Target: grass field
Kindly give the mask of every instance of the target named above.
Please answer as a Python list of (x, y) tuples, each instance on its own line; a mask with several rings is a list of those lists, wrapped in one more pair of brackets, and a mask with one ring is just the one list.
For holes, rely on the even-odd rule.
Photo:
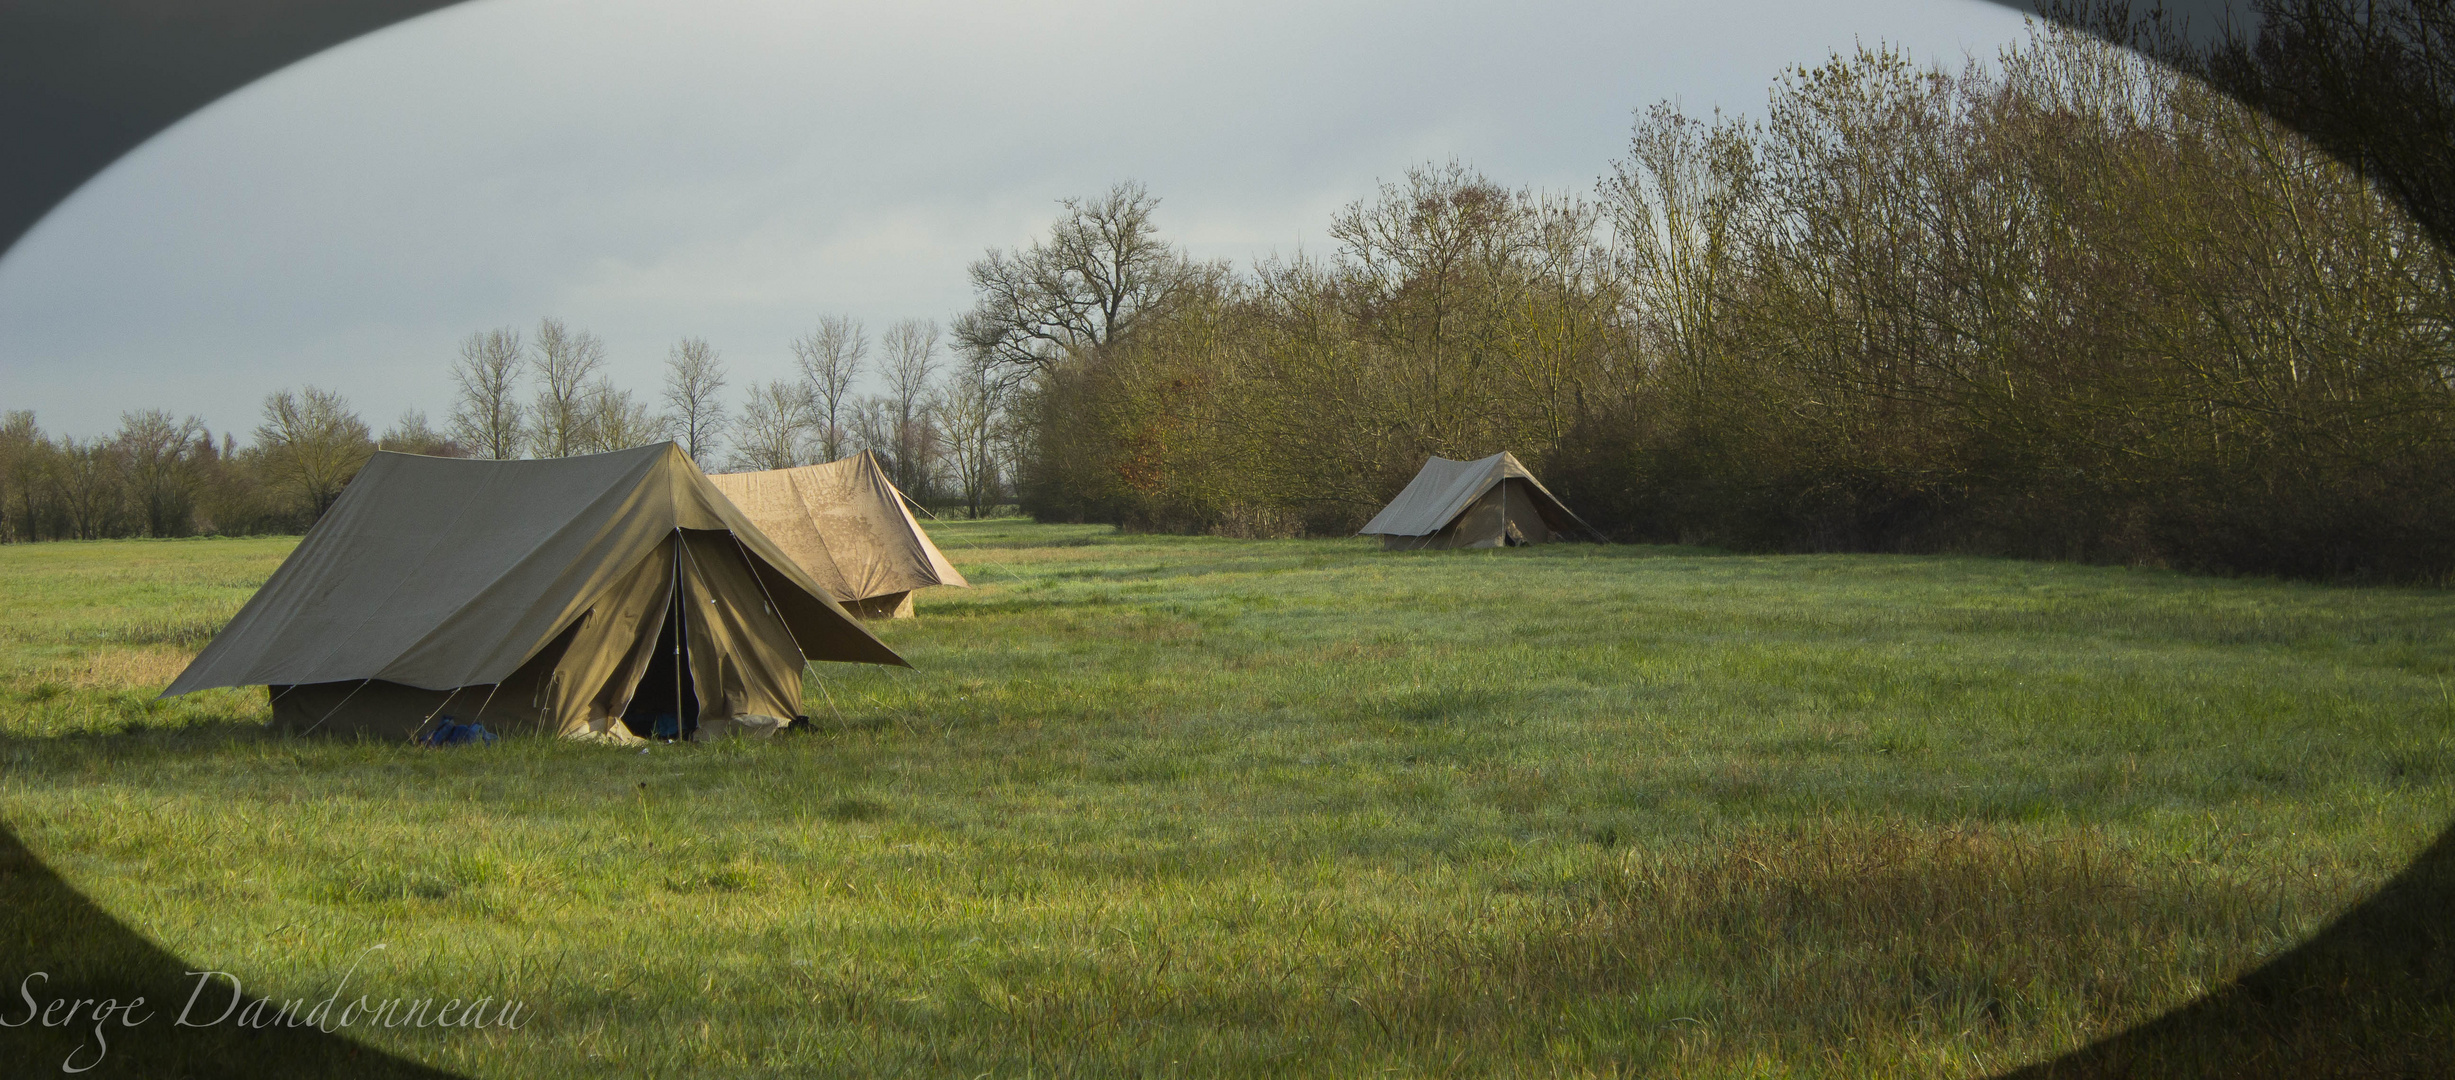
[(1742, 557), (1643, 546), (1385, 554), (1362, 542), (1169, 538), (993, 521), (934, 530), (975, 588), (924, 593), (917, 621), (875, 625), (913, 671), (821, 666), (808, 692), (818, 734), (644, 752), (532, 739), (451, 751), (264, 737), (261, 690), (151, 699), (288, 551), (289, 540), (174, 541), (0, 546), (0, 816), (73, 885), (192, 965), (239, 973), (252, 993), (321, 996), (347, 968), (383, 994), (518, 997), (534, 1012), (518, 1032), (353, 1031), (371, 1045), (480, 1075), (1398, 1075), (1969, 1076), (2028, 1062), (2154, 1014), (2293, 944), (2394, 871), (2455, 812), (2455, 595), (2431, 590), (2349, 589), (1999, 560), (1854, 556)]

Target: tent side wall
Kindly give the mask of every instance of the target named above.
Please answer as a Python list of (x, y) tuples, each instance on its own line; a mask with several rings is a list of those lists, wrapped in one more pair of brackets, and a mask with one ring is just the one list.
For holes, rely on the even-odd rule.
[(497, 733), (557, 731), (551, 694), (556, 669), (567, 653), (573, 635), (567, 633), (501, 683), (436, 691), (377, 679), (267, 687), (272, 713), (271, 730), (281, 733), (400, 740), (416, 738), (448, 716), (458, 723), (483, 723)]

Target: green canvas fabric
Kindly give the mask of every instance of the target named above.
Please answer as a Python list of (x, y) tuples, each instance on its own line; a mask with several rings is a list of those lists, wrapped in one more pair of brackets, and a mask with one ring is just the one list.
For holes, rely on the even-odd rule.
[(1359, 531), (1359, 535), (1381, 536), (1385, 547), (1395, 549), (1501, 546), (1512, 543), (1540, 543), (1574, 534), (1594, 535), (1594, 530), (1561, 503), (1512, 453), (1504, 452), (1467, 462), (1433, 456), (1397, 496)]
[[(669, 443), (612, 453), (543, 461), (481, 461), (379, 452), (251, 600), (163, 693), (167, 697), (209, 687), (268, 685), (320, 700), (326, 686), (359, 685), (358, 696), (399, 705), (425, 692), (456, 709), (477, 688), (514, 691), (506, 710), (532, 709), (535, 725), (567, 734), (604, 729), (619, 714), (669, 602), (681, 595), (709, 625), (693, 631), (693, 676), (707, 662), (718, 708), (766, 709), (789, 719), (807, 660), (904, 664), (728, 501), (680, 450)], [(703, 715), (702, 728), (722, 728), (731, 717)], [(551, 646), (557, 650), (544, 669), (532, 666)], [(362, 714), (355, 697), (333, 708)]]

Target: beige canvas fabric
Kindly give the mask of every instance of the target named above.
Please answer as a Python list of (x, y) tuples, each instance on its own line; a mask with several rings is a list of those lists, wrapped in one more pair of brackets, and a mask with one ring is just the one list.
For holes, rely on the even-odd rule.
[(670, 443), (607, 454), (545, 461), (479, 461), (378, 453), (267, 582), (167, 690), (164, 697), (216, 686), (273, 686), (276, 725), (300, 730), (404, 734), (403, 717), (449, 710), (466, 723), (481, 709), (490, 727), (623, 737), (619, 717), (673, 601), (685, 602), (692, 673), (701, 690), (700, 733), (721, 735), (748, 717), (795, 715), (803, 663), (816, 660), (903, 664), (722, 495), (680, 450)]
[(838, 461), (786, 469), (712, 475), (709, 480), (840, 602), (864, 617), (897, 617), (911, 614), (910, 591), (937, 585), (968, 587), (968, 583), (929, 539), (874, 456), (866, 451)]
[(1470, 462), (1433, 457), (1387, 506), (1360, 530), (1359, 535), (1381, 535), (1386, 549), (1481, 548), (1541, 543), (1594, 531), (1553, 496), (1523, 464), (1506, 451)]

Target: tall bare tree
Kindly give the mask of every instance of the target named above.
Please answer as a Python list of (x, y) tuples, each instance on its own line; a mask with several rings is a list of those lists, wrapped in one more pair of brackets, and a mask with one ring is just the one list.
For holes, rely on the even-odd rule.
[(1063, 212), (1047, 239), (1015, 251), (991, 250), (968, 270), (976, 296), (975, 306), (955, 321), (952, 331), (958, 347), (975, 356), (1004, 382), (1018, 382), (1066, 358), (1098, 350), (1128, 333), (1144, 314), (1163, 305), (1186, 278), (1189, 266), (1185, 258), (1159, 237), (1153, 215), (1159, 203), (1140, 183), (1120, 182), (1101, 197), (1063, 199)]
[(896, 445), (896, 409), (894, 401), (888, 397), (870, 395), (857, 400), (847, 410), (847, 448), (854, 451), (867, 450), (892, 460)]
[(683, 338), (670, 352), (663, 396), (668, 431), (703, 469), (712, 466), (717, 444), (727, 425), (726, 409), (719, 395), (728, 379), (717, 353), (701, 338)]
[(459, 399), (449, 421), (450, 435), (474, 456), (497, 460), (519, 458), (528, 442), (525, 411), (518, 398), (520, 379), (525, 362), (522, 336), (516, 328), (502, 328), (470, 335), (461, 345), (460, 358), (452, 368)]
[(267, 396), (263, 411), (264, 420), (255, 431), (255, 447), (268, 480), (299, 498), (311, 521), (322, 516), (375, 449), (366, 424), (352, 412), (341, 394), (307, 385), (295, 394), (286, 389)]
[(733, 449), (729, 464), (735, 469), (754, 470), (786, 468), (805, 463), (804, 451), (809, 425), (809, 403), (800, 384), (774, 379), (764, 384), (752, 384), (739, 419), (732, 427)]
[(600, 453), (633, 448), (663, 441), (670, 437), (666, 418), (654, 413), (628, 390), (615, 387), (609, 379), (599, 378), (590, 384), (585, 393), (585, 423), (575, 444), (578, 453)]
[(1599, 187), (1614, 231), (1621, 275), (1630, 283), (1627, 300), (1657, 349), (1684, 369), (1695, 370), (1708, 346), (1732, 275), (1737, 272), (1738, 222), (1752, 188), (1754, 157), (1744, 127), (1717, 117), (1708, 123), (1663, 102), (1653, 107), (1635, 124), (1628, 157), (1616, 162)]
[(570, 330), (559, 319), (541, 318), (534, 345), (534, 363), (540, 384), (531, 412), (533, 419), (531, 434), (535, 455), (542, 458), (564, 457), (586, 452), (592, 404), (591, 380), (605, 363), (604, 343), (591, 332)]
[(847, 451), (844, 410), (868, 349), (868, 338), (860, 321), (839, 315), (823, 318), (815, 330), (791, 342), (812, 403), (814, 425), (822, 459), (838, 459)]
[(939, 329), (934, 320), (907, 319), (894, 324), (882, 339), (888, 389), (894, 412), (892, 461), (895, 483), (915, 498), (926, 497), (934, 471), (935, 435), (931, 428), (928, 404), (932, 379), (937, 369)]
[(1344, 256), (1349, 313), (1385, 364), (1374, 378), (1393, 398), (1412, 457), (1424, 452), (1460, 455), (1489, 442), (1503, 414), (1489, 406), (1483, 390), (1506, 362), (1511, 345), (1503, 331), (1505, 315), (1526, 303), (1524, 263), (1535, 201), (1527, 193), (1511, 191), (1456, 161), (1409, 170), (1403, 181), (1383, 185), (1377, 199), (1356, 201), (1334, 218), (1328, 231)]
[(980, 364), (968, 362), (958, 367), (947, 381), (934, 392), (930, 410), (938, 417), (945, 439), (947, 462), (971, 518), (980, 518), (988, 504), (994, 500), (999, 481), (997, 436), (1000, 417), (1000, 395), (997, 385)]

